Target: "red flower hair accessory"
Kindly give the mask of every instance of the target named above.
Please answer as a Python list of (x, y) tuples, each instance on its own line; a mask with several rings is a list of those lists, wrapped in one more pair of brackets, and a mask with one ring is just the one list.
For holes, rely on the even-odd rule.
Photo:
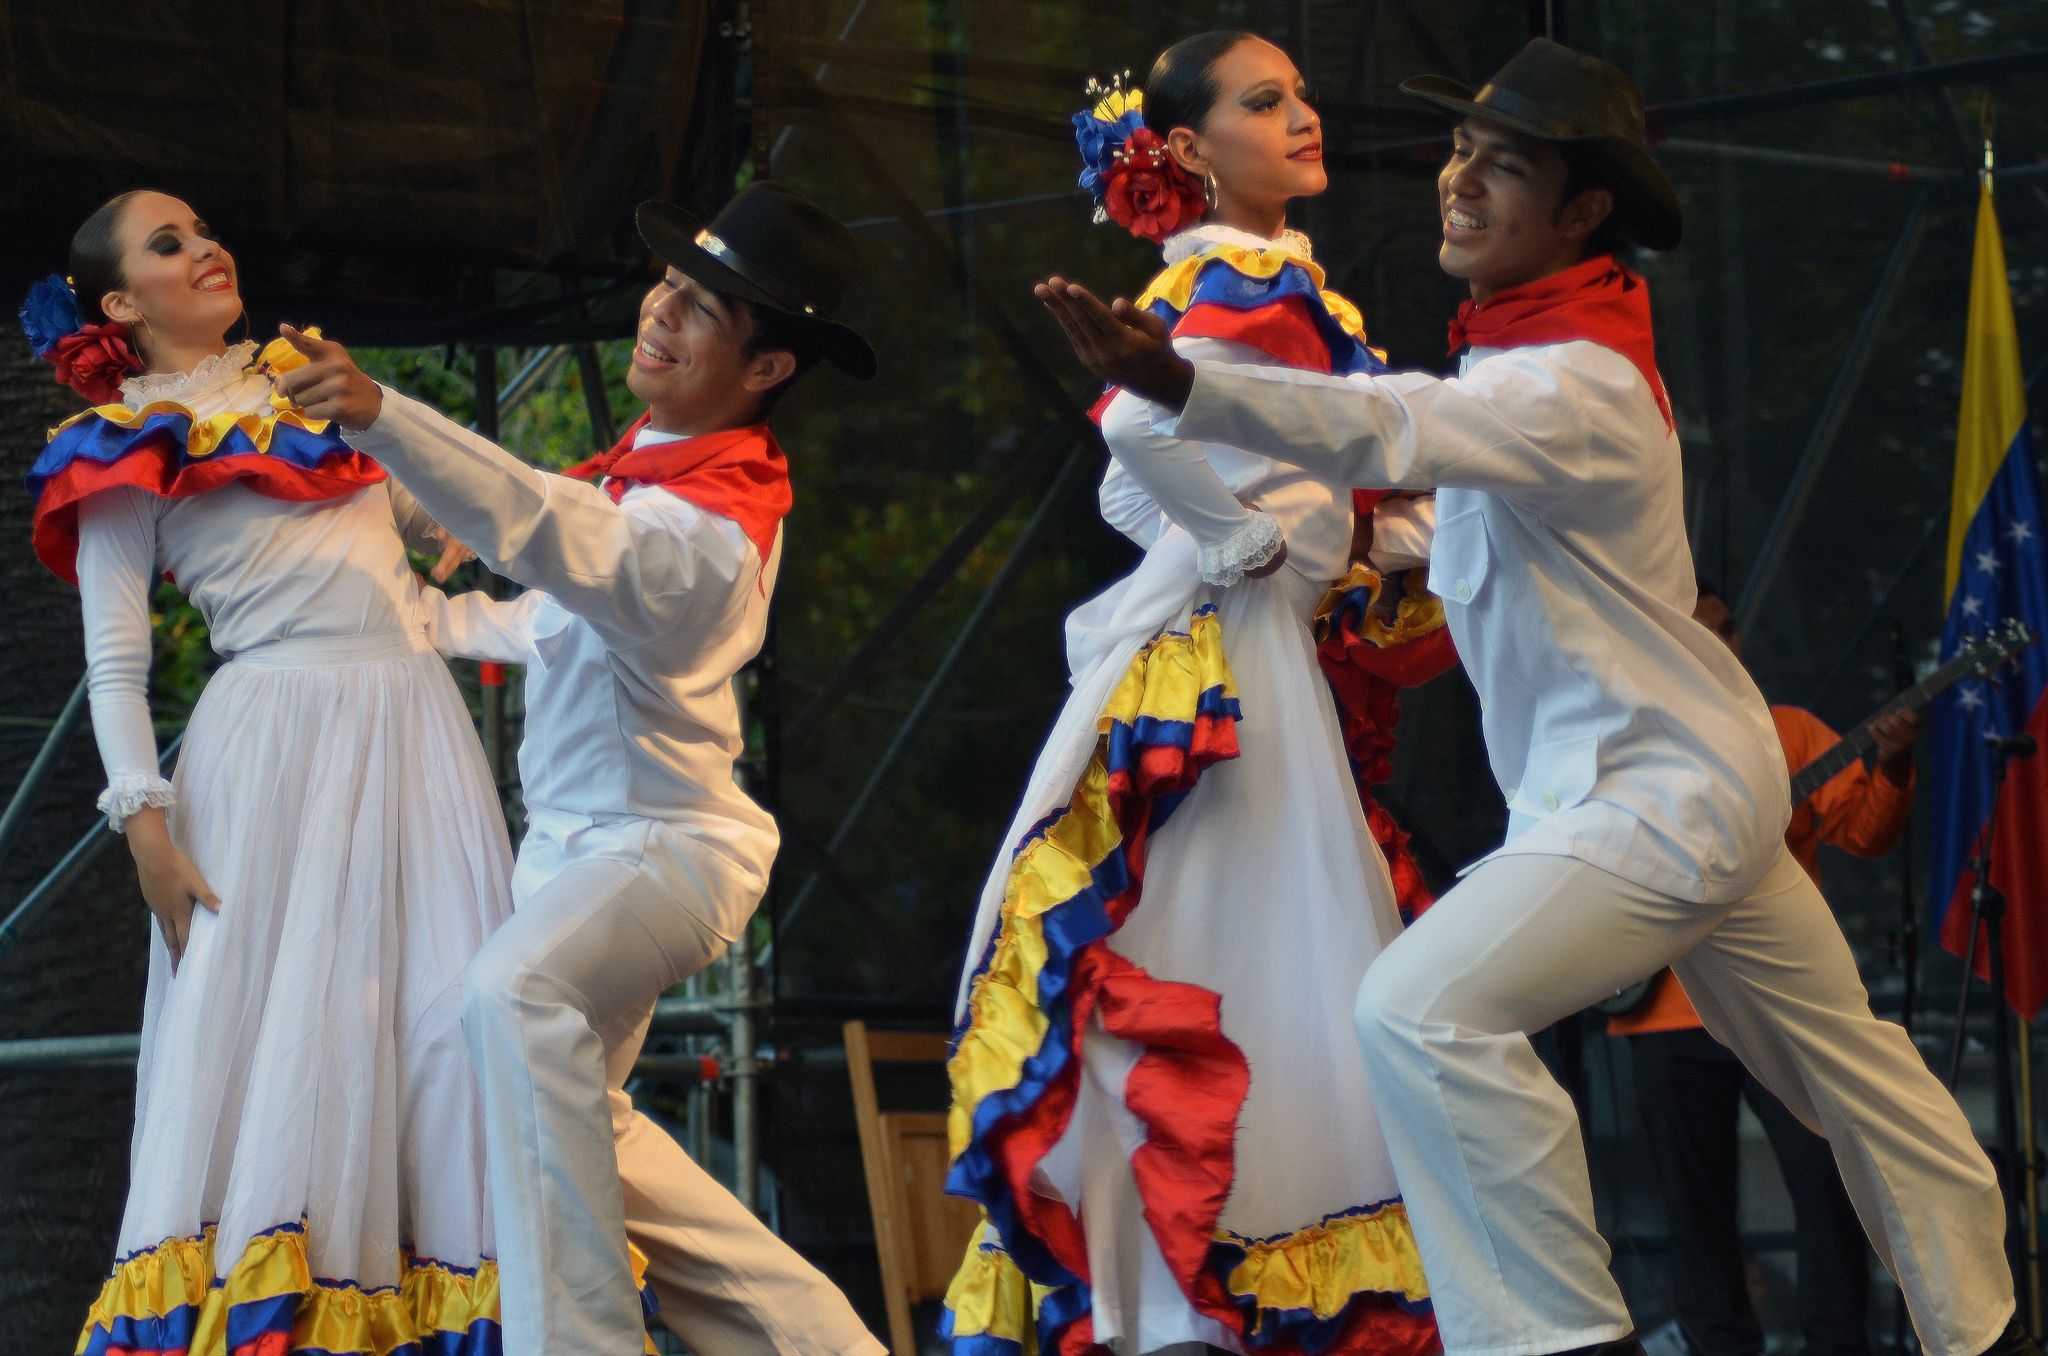
[(1164, 141), (1152, 129), (1139, 127), (1116, 154), (1114, 168), (1105, 176), (1102, 209), (1107, 217), (1140, 238), (1158, 242), (1201, 219), (1207, 207), (1203, 185), (1167, 153)]
[(53, 364), (56, 379), (98, 406), (115, 400), (124, 377), (143, 369), (129, 341), (129, 329), (121, 323), (84, 324), (71, 281), (54, 273), (32, 285), (17, 314), (34, 355)]
[(1093, 103), (1072, 117), (1084, 166), (1079, 182), (1097, 198), (1096, 221), (1116, 221), (1136, 236), (1156, 242), (1200, 220), (1207, 208), (1203, 184), (1168, 155), (1163, 139), (1142, 123), (1142, 92), (1127, 85), (1127, 73), (1113, 78), (1107, 86), (1091, 79), (1087, 91)]
[(143, 368), (128, 340), (128, 327), (116, 321), (103, 324), (85, 324), (76, 332), (59, 338), (45, 359), (54, 366), (56, 379), (95, 405), (111, 403), (118, 398), (123, 380)]

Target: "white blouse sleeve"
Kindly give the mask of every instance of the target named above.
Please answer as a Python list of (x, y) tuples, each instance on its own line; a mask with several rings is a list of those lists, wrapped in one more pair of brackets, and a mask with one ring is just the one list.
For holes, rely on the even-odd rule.
[(1384, 574), (1425, 566), (1428, 562), (1436, 525), (1436, 502), (1433, 493), (1419, 496), (1396, 496), (1381, 500), (1373, 509), (1373, 537), (1369, 555), (1371, 564)]
[(1171, 523), (1164, 511), (1132, 478), (1121, 462), (1111, 457), (1098, 491), (1098, 504), (1104, 521), (1143, 549), (1149, 549)]
[(546, 596), (538, 590), (528, 590), (511, 599), (496, 599), (479, 589), (452, 595), (431, 586), (421, 589), (421, 599), (427, 613), (429, 642), (444, 656), (502, 663), (527, 663), (532, 646), (532, 616)]
[(436, 522), (413, 495), (392, 476), (386, 482), (392, 509), (394, 524), (406, 548), (425, 556), (438, 556), (447, 550), (453, 540), (450, 534)]
[(92, 727), (109, 783), (96, 802), (112, 829), (120, 832), (128, 818), (146, 806), (169, 807), (174, 800), (171, 784), (160, 775), (157, 747), (147, 699), (147, 686), (152, 653), (150, 594), (155, 572), (155, 529), (162, 502), (140, 490), (125, 487), (97, 493), (80, 505), (77, 566), (83, 616)]
[[(1281, 527), (1267, 514), (1243, 504), (1205, 455), (1198, 443), (1179, 440), (1158, 427), (1149, 403), (1121, 390), (1102, 413), (1102, 435), (1131, 484), (1166, 516), (1188, 530), (1200, 546), (1199, 569), (1204, 582), (1227, 586), (1270, 561), (1285, 542)], [(1263, 358), (1244, 346), (1198, 337), (1175, 340), (1176, 352), (1192, 360), (1258, 362)]]

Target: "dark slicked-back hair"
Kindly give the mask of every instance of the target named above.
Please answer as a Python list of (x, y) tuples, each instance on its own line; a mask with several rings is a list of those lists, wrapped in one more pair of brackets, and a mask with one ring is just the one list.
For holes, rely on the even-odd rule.
[(791, 375), (762, 395), (758, 413), (764, 420), (780, 402), (784, 395), (818, 363), (823, 353), (808, 326), (800, 319), (770, 307), (755, 305), (737, 298), (728, 298), (729, 304), (748, 313), (752, 329), (742, 348), (743, 356), (750, 358), (764, 352), (781, 350), (791, 352), (797, 364)]
[(1155, 61), (1143, 87), (1143, 119), (1145, 126), (1163, 139), (1176, 126), (1200, 132), (1221, 91), (1213, 69), (1222, 56), (1243, 41), (1258, 37), (1249, 31), (1219, 30), (1195, 34), (1170, 45)]
[(104, 324), (109, 320), (101, 307), (101, 299), (107, 292), (120, 290), (126, 282), (121, 263), (120, 220), (129, 201), (145, 190), (135, 189), (116, 195), (96, 209), (77, 229), (70, 244), (68, 265), (82, 320), (87, 323)]

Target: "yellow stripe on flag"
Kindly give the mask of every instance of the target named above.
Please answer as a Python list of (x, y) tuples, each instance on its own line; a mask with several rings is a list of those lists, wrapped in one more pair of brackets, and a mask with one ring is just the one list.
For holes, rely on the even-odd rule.
[(1952, 598), (1960, 576), (1960, 560), (1967, 532), (2025, 418), (2023, 379), (2004, 251), (1988, 181), (1981, 187), (1975, 238), (1944, 597), (1945, 607)]

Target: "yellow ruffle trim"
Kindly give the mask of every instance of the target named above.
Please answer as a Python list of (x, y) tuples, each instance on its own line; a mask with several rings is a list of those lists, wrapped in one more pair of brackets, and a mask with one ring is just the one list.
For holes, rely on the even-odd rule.
[(1308, 1312), (1320, 1319), (1333, 1316), (1360, 1293), (1398, 1294), (1412, 1303), (1428, 1299), (1429, 1289), (1404, 1205), (1392, 1201), (1370, 1211), (1340, 1215), (1279, 1238), (1255, 1241), (1220, 1230), (1216, 1241), (1244, 1251), (1245, 1257), (1226, 1277), (1226, 1287), (1235, 1297), (1252, 1299), (1261, 1311)]
[(1047, 1289), (1030, 1281), (995, 1240), (994, 1228), (985, 1218), (971, 1239), (961, 1265), (948, 1288), (944, 1302), (951, 1319), (950, 1338), (993, 1337), (1019, 1345), (1022, 1356), (1035, 1356), (1037, 1349), (1036, 1314)]
[(1422, 570), (1403, 571), (1403, 597), (1396, 603), (1392, 620), (1383, 617), (1377, 605), (1385, 583), (1380, 573), (1364, 563), (1354, 562), (1345, 578), (1333, 584), (1317, 609), (1314, 617), (1318, 640), (1327, 636), (1331, 617), (1351, 592), (1360, 587), (1369, 589), (1371, 602), (1359, 629), (1361, 637), (1376, 646), (1387, 647), (1412, 641), (1442, 628), (1447, 621), (1441, 600), (1428, 591)]
[[(98, 406), (67, 419), (49, 431), (51, 439), (70, 426), (94, 417), (123, 428), (136, 429), (152, 416), (163, 414), (182, 414), (193, 422), (185, 450), (193, 458), (205, 457), (219, 448), (231, 433), (240, 430), (253, 442), (258, 453), (268, 453), (275, 427), (281, 423), (318, 435), (327, 429), (330, 421), (306, 418), (288, 399), (274, 393), (269, 398), (273, 410), (265, 416), (252, 412), (225, 411), (202, 418), (179, 400), (156, 400), (134, 408), (116, 402)], [(257, 359), (258, 369), (280, 374), (303, 366), (309, 361), (281, 337), (266, 345)], [(317, 338), (320, 331), (314, 327), (305, 332)]]
[(1134, 725), (1142, 718), (1195, 723), (1202, 694), (1217, 687), (1233, 699), (1235, 691), (1217, 619), (1207, 610), (1193, 619), (1188, 632), (1163, 634), (1135, 657), (1105, 706), (1097, 726), (1102, 737), (1063, 814), (1015, 856), (1010, 869), (992, 956), (986, 969), (973, 980), (968, 997), (968, 1022), (948, 1065), (952, 1094), (949, 1122), (950, 1153), (957, 1159), (971, 1141), (974, 1111), (984, 1097), (1022, 1082), (1024, 1064), (1040, 1050), (1050, 1023), (1038, 1002), (1038, 979), (1048, 959), (1044, 915), (1092, 886), (1092, 874), (1124, 841), (1110, 807), (1107, 735), (1115, 724)]
[(95, 1331), (123, 1319), (161, 1319), (189, 1306), (197, 1312), (189, 1356), (222, 1356), (227, 1350), (227, 1318), (233, 1308), (296, 1294), (302, 1297), (294, 1315), (292, 1348), (382, 1356), (437, 1332), (467, 1332), (478, 1320), (500, 1321), (497, 1264), (486, 1259), (473, 1274), (428, 1261), (406, 1263), (399, 1287), (365, 1290), (349, 1283), (315, 1282), (308, 1265), (304, 1231), (293, 1226), (252, 1238), (220, 1287), (213, 1285), (215, 1230), (209, 1226), (200, 1237), (173, 1239), (122, 1261), (91, 1307), (76, 1350), (83, 1352)]
[(1326, 288), (1326, 273), (1314, 262), (1278, 248), (1256, 249), (1250, 247), (1217, 244), (1165, 268), (1135, 303), (1141, 311), (1162, 300), (1177, 313), (1184, 313), (1193, 302), (1197, 279), (1205, 267), (1219, 261), (1247, 277), (1262, 281), (1272, 279), (1290, 264), (1304, 270), (1318, 290), (1323, 305), (1344, 331), (1365, 344), (1367, 338), (1362, 314), (1358, 307), (1340, 294)]
[[(1245, 1255), (1224, 1281), (1233, 1299), (1252, 1302), (1258, 1315), (1309, 1314), (1319, 1320), (1334, 1317), (1361, 1294), (1397, 1295), (1413, 1305), (1428, 1301), (1429, 1291), (1404, 1205), (1394, 1201), (1372, 1210), (1338, 1216), (1279, 1238), (1254, 1241), (1219, 1229), (1215, 1241)], [(1052, 1290), (1029, 1281), (1002, 1248), (992, 1227), (985, 1219), (972, 1239), (945, 1297), (953, 1338), (992, 1337), (1019, 1344), (1027, 1356), (1036, 1351), (1038, 1309)]]

